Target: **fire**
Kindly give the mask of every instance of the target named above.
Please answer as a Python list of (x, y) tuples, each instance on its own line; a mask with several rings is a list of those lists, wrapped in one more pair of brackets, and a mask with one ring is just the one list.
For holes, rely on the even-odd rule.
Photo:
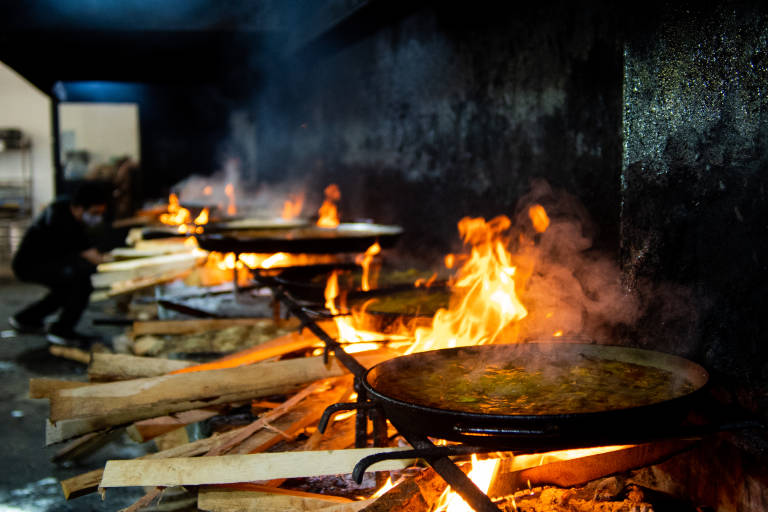
[(209, 212), (208, 208), (203, 208), (203, 209), (197, 217), (193, 221), (195, 225), (204, 225), (208, 223), (209, 219)]
[(281, 217), (286, 220), (291, 220), (296, 218), (300, 216), (303, 206), (304, 199), (303, 194), (291, 197), (284, 202), (282, 210)]
[(528, 214), (531, 221), (536, 232), (543, 233), (548, 228), (550, 221), (545, 209), (539, 204), (535, 204), (529, 208)]
[(505, 234), (512, 224), (507, 216), (499, 216), (487, 221), (482, 218), (464, 218), (459, 222), (458, 227), (465, 244), (471, 245), (471, 253), (459, 269), (452, 284), (452, 295), (449, 308), (438, 310), (433, 319), (431, 327), (416, 329), (414, 344), (408, 349), (408, 353), (443, 348), (493, 343), (509, 325), (527, 316), (527, 311), (516, 295), (515, 276), (516, 268), (512, 263), (511, 255), (507, 248), (508, 240)]
[[(336, 299), (339, 295), (338, 275), (337, 271), (333, 271), (327, 282), (324, 294), (325, 298), (325, 306), (334, 317), (333, 319), (338, 331), (339, 341), (345, 343), (359, 343), (364, 342), (368, 343), (377, 341), (382, 339), (383, 335), (380, 333), (362, 330), (355, 327), (361, 323), (355, 316), (364, 313), (365, 309), (365, 305), (358, 311), (348, 314), (346, 307), (343, 304), (338, 307), (336, 305)], [(346, 351), (351, 353), (350, 350), (355, 351), (359, 351), (349, 347)]]
[(181, 207), (177, 194), (171, 193), (169, 196), (168, 204), (167, 208), (168, 212), (160, 215), (159, 220), (164, 224), (176, 226), (191, 223), (191, 215), (188, 209)]
[(363, 255), (356, 258), (356, 262), (362, 266), (362, 272), (361, 289), (364, 291), (368, 291), (371, 289), (370, 268), (371, 263), (374, 257), (381, 252), (381, 247), (377, 241), (367, 249)]
[(213, 191), (212, 187), (209, 185), (208, 185), (203, 188), (203, 194), (207, 196), (212, 195)]
[[(497, 469), (500, 459), (494, 458), (482, 460), (478, 460), (474, 453), (471, 459), (471, 468), (468, 474), (469, 478), (473, 481), (482, 492), (487, 493)], [(454, 492), (449, 487), (441, 497), (436, 508), (436, 512), (473, 512), (473, 510), (464, 500), (461, 496)]]
[(318, 212), (318, 217), (317, 226), (327, 228), (336, 228), (339, 224), (338, 210), (336, 204), (340, 200), (341, 194), (337, 184), (330, 184), (324, 189), (325, 199)]
[(227, 208), (227, 215), (233, 216), (237, 214), (237, 209), (236, 204), (234, 186), (229, 182), (225, 187), (225, 194), (227, 195), (229, 202)]

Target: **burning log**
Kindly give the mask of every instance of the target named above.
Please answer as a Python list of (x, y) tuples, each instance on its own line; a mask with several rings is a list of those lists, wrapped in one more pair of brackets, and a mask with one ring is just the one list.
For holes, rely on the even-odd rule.
[(91, 381), (114, 381), (127, 380), (139, 378), (159, 376), (197, 364), (196, 362), (146, 357), (140, 357), (124, 354), (94, 353), (88, 369), (88, 376)]
[[(101, 484), (101, 488), (133, 486), (162, 486), (220, 484), (246, 482), (284, 478), (304, 477), (348, 473), (361, 458), (375, 453), (403, 451), (407, 448), (367, 448), (316, 452), (312, 451), (267, 453), (244, 455), (229, 455), (201, 458), (178, 458), (157, 460), (143, 459), (122, 461), (114, 460), (107, 462)], [(416, 461), (412, 460), (390, 460), (377, 463), (371, 467), (371, 471), (387, 471), (403, 469)]]
[[(213, 371), (161, 376), (100, 384), (79, 388), (60, 390), (51, 396), (51, 422), (70, 419), (84, 419), (93, 420), (93, 430), (119, 425), (133, 421), (201, 407), (291, 392), (303, 384), (325, 378), (337, 377), (348, 372), (335, 358), (326, 367), (321, 356), (272, 362), (266, 362), (255, 365)], [(368, 366), (392, 357), (394, 353), (385, 349), (360, 354), (360, 361)]]
[(413, 512), (430, 510), (433, 505), (439, 498), (444, 491), (447, 485), (444, 481), (432, 468), (423, 471), (413, 478), (407, 479), (395, 486), (361, 510), (365, 512)]

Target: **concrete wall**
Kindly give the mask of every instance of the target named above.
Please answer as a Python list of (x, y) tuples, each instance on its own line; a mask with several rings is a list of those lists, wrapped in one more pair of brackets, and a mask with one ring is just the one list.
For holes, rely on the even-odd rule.
[[(46, 205), (54, 197), (54, 177), (51, 132), (51, 99), (41, 92), (4, 64), (0, 62), (0, 127), (20, 128), (32, 141), (31, 164), (33, 183), (33, 210), (37, 211)], [(0, 154), (0, 180), (11, 180), (19, 177), (20, 153), (7, 151)]]

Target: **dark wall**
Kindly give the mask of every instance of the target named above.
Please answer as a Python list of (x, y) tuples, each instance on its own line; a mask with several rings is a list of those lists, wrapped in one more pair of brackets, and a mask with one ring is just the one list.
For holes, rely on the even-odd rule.
[[(630, 36), (625, 51), (624, 142), (622, 181), (622, 250), (628, 284), (646, 297), (651, 307), (638, 333), (641, 343), (692, 357), (733, 386), (734, 397), (745, 407), (768, 418), (768, 350), (763, 342), (768, 328), (768, 309), (764, 299), (766, 271), (768, 267), (768, 199), (765, 192), (768, 179), (768, 15), (762, 4), (749, 2), (699, 8), (664, 8), (656, 24)], [(666, 291), (648, 284), (669, 283)]]
[(330, 53), (316, 48), (314, 56), (288, 61), (273, 77), (256, 106), (259, 117), (259, 177), (269, 180), (307, 180), (309, 192), (318, 195), (326, 183), (338, 182), (342, 191), (342, 213), (405, 225), (407, 234), (399, 248), (416, 253), (442, 254), (456, 237), (456, 222), (464, 215), (514, 214), (515, 201), (529, 189), (530, 178), (545, 177), (554, 185), (564, 187), (583, 198), (592, 214), (603, 221), (600, 240), (607, 247), (618, 248), (620, 141), (621, 62), (612, 15), (598, 8), (588, 10), (571, 2), (545, 2), (539, 6), (504, 8), (489, 2), (468, 10), (437, 2)]

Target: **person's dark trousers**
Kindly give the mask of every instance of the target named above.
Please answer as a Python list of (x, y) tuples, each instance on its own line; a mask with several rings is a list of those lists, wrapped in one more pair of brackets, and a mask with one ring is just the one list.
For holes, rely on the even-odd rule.
[(14, 260), (13, 265), (14, 272), (19, 280), (44, 285), (50, 290), (43, 298), (27, 306), (13, 316), (21, 323), (33, 325), (42, 323), (45, 317), (61, 309), (58, 319), (51, 327), (65, 332), (73, 331), (87, 306), (93, 289), (90, 277), (95, 270), (95, 266), (83, 258), (78, 256), (67, 261), (46, 263), (18, 261)]

